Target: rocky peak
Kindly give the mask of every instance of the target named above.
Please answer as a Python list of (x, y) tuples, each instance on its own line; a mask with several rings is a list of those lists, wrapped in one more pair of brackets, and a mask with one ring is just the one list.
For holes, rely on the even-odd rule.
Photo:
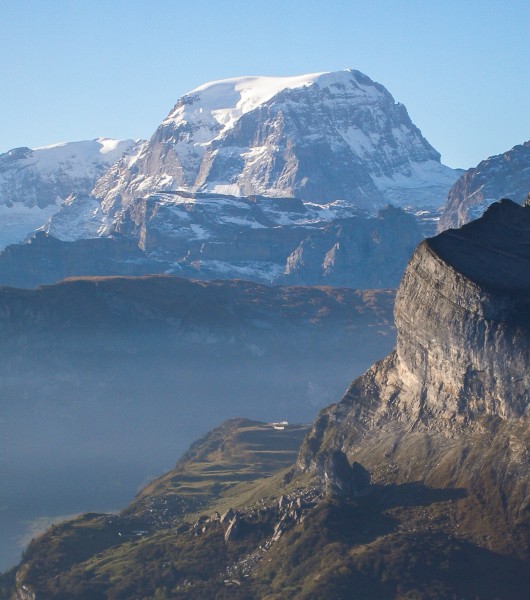
[(106, 138), (98, 138), (94, 140), (61, 143), (33, 149), (25, 147), (13, 149), (0, 155), (0, 249), (11, 243), (20, 242), (34, 230), (43, 224), (60, 209), (62, 203), (71, 193), (88, 194), (105, 171), (124, 154), (128, 155), (135, 144), (134, 140), (117, 140)]
[(480, 163), (474, 168), (467, 170), (454, 184), (449, 191), (439, 223), (439, 231), (459, 227), (481, 216), (488, 206), (502, 198), (507, 196), (518, 202), (522, 203), (530, 189), (530, 140), (501, 154), (490, 157)]
[(32, 150), (27, 147), (18, 147), (10, 150), (6, 153), (0, 154), (0, 172), (3, 172), (9, 169), (12, 162), (13, 161), (21, 160), (26, 159), (32, 155)]
[(33, 149), (23, 147), (13, 149), (0, 155), (0, 204), (21, 203), (30, 208), (36, 206), (43, 208), (51, 204), (56, 204), (58, 197), (63, 200), (73, 192), (89, 192), (103, 172), (134, 146), (134, 140), (117, 140), (105, 138), (98, 138), (93, 140), (60, 143)]

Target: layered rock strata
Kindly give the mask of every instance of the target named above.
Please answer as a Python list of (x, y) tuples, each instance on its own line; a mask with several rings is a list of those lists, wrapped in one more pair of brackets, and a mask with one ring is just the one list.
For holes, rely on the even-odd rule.
[(398, 333), (396, 350), (352, 383), (343, 399), (322, 412), (305, 442), (297, 464), (300, 469), (320, 474), (320, 454), (331, 449), (343, 451), (349, 459), (357, 461), (369, 470), (375, 482), (403, 482), (420, 481), (432, 487), (461, 488), (467, 495), (466, 506), (478, 508), (479, 516), (469, 527), (469, 536), (489, 528), (506, 527), (506, 538), (495, 540), (499, 547), (505, 545), (515, 552), (528, 550), (530, 484), (528, 447), (530, 442), (529, 407), (530, 322), (528, 309), (530, 298), (530, 210), (506, 200), (492, 206), (482, 218), (456, 231), (449, 231), (421, 243), (408, 265), (396, 298), (395, 319)]
[[(64, 203), (56, 217), (44, 228), (47, 234), (39, 231), (28, 243), (9, 246), (0, 255), (0, 284), (27, 287), (54, 282), (69, 276), (98, 275), (142, 275), (148, 273), (169, 273), (203, 279), (236, 278), (276, 284), (329, 285), (358, 288), (396, 288), (411, 251), (423, 236), (414, 218), (400, 209), (386, 207), (372, 217), (338, 201), (323, 206), (303, 202), (295, 198), (236, 197), (227, 195), (175, 192), (154, 195), (132, 201), (115, 221), (111, 235), (97, 238), (97, 227), (105, 225), (105, 218), (96, 200), (87, 195), (73, 198)], [(89, 214), (95, 218), (91, 221), (84, 220)], [(79, 223), (80, 230), (70, 226)], [(87, 223), (95, 228), (86, 230)]]

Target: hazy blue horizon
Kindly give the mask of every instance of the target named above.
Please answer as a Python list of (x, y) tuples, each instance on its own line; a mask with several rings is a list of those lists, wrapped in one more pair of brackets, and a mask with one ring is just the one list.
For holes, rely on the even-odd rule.
[(530, 39), (525, 28), (530, 21), (530, 4), (525, 0), (480, 0), (432, 2), (375, 0), (367, 5), (357, 1), (275, 0), (217, 2), (205, 0), (189, 4), (181, 1), (97, 0), (90, 2), (58, 0), (47, 4), (36, 0), (3, 1), (0, 22), (0, 77), (4, 85), (0, 97), (1, 153), (18, 146), (39, 146), (98, 137), (149, 138), (182, 94), (208, 81), (244, 75), (289, 75), (356, 68), (386, 87), (398, 102), (405, 104), (412, 119), (449, 166), (467, 168), (530, 138), (529, 83)]

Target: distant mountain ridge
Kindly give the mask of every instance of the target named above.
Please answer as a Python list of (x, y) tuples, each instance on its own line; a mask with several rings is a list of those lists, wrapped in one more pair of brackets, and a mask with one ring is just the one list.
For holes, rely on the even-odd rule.
[[(22, 220), (25, 238), (30, 222), (64, 243), (99, 238), (129, 238), (145, 255), (135, 272), (136, 250), (113, 272), (111, 260), (104, 256), (92, 274), (144, 274), (147, 262), (157, 271), (201, 278), (234, 277), (269, 283), (328, 284), (352, 287), (395, 287), (410, 253), (422, 234), (411, 220), (383, 208), (389, 204), (405, 208), (413, 215), (424, 215), (440, 204), (459, 172), (440, 164), (440, 157), (412, 122), (404, 106), (395, 102), (388, 90), (357, 70), (287, 77), (243, 77), (207, 83), (183, 96), (148, 141), (131, 144), (117, 161), (117, 143), (111, 160), (95, 169), (93, 156), (112, 146), (109, 141), (83, 150), (88, 166), (100, 176), (93, 187), (70, 178), (61, 189), (76, 193), (54, 195), (54, 204), (44, 192), (33, 221)], [(46, 173), (45, 182), (72, 172), (74, 151), (68, 144), (45, 150), (56, 154), (57, 169)], [(65, 271), (36, 254), (38, 250), (49, 251), (41, 244), (21, 253), (33, 255), (33, 264), (48, 265), (38, 283), (50, 283), (49, 273)], [(8, 275), (0, 283), (14, 284), (13, 276), (22, 272), (13, 257), (19, 252), (13, 248), (0, 259), (0, 272), (8, 270)], [(70, 263), (68, 275), (87, 275), (97, 253), (98, 244), (89, 244), (95, 254), (82, 258), (76, 247), (79, 271), (72, 271)], [(346, 246), (357, 236), (350, 252)]]
[(372, 217), (339, 201), (322, 206), (290, 198), (241, 197), (204, 193), (168, 192), (135, 200), (120, 214), (114, 235), (85, 239), (71, 239), (69, 226), (79, 206), (66, 201), (57, 215), (49, 235), (40, 230), (25, 244), (8, 246), (0, 255), (0, 284), (27, 287), (56, 282), (66, 277), (89, 275), (142, 275), (152, 273), (167, 273), (200, 279), (237, 278), (270, 284), (321, 285), (356, 288), (396, 288), (411, 251), (423, 236), (413, 216), (387, 206)]
[(504, 198), (510, 198), (522, 205), (530, 191), (530, 140), (501, 154), (490, 157), (482, 161), (474, 168), (468, 170), (457, 180), (450, 190), (442, 211), (438, 225), (438, 230), (443, 231), (449, 228), (457, 228), (481, 216), (492, 203)]
[(357, 70), (348, 70), (332, 73), (321, 73), (292, 77), (243, 77), (208, 83), (183, 96), (149, 140), (137, 147), (134, 154), (119, 161), (102, 176), (90, 194), (72, 198), (62, 213), (51, 219), (45, 230), (58, 237), (67, 240), (110, 235), (120, 228), (125, 214), (133, 209), (139, 219), (140, 201), (161, 193), (205, 193), (213, 196), (297, 198), (306, 204), (324, 205), (338, 201), (352, 210), (362, 209), (373, 215), (388, 203), (398, 206), (435, 207), (440, 205), (460, 172), (441, 165), (440, 157), (412, 122), (404, 106), (397, 103), (385, 88)]
[(98, 138), (93, 140), (61, 143), (32, 149), (25, 147), (13, 149), (0, 155), (0, 249), (11, 243), (20, 242), (34, 229), (44, 224), (46, 220), (58, 211), (61, 204), (69, 196), (76, 193), (88, 193), (106, 170), (116, 161), (131, 150), (137, 142), (133, 140), (118, 140), (107, 138)]

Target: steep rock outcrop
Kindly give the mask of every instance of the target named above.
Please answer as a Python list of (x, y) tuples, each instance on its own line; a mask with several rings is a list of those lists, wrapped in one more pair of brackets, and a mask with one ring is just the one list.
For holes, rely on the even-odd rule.
[(396, 300), (395, 317), (399, 335), (397, 354), (401, 372), (424, 388), (423, 405), (416, 410), (417, 417), (428, 421), (434, 416), (456, 424), (466, 424), (483, 415), (494, 415), (509, 419), (526, 416), (529, 404), (530, 324), (527, 311), (530, 305), (529, 253), (526, 241), (530, 234), (530, 212), (509, 201), (492, 205), (482, 219), (457, 231), (449, 231), (423, 243), (409, 263)]
[(284, 275), (278, 280), (295, 284), (312, 285), (354, 286), (360, 288), (397, 287), (401, 278), (405, 267), (414, 249), (423, 236), (414, 218), (401, 210), (390, 206), (378, 211), (376, 218), (370, 219), (356, 217), (338, 220), (309, 234), (287, 258)]
[(530, 481), (528, 447), (530, 440), (529, 404), (530, 322), (528, 309), (530, 298), (530, 250), (526, 242), (530, 234), (530, 211), (508, 200), (490, 207), (483, 217), (457, 231), (449, 231), (421, 243), (408, 265), (396, 298), (395, 319), (398, 332), (396, 350), (353, 383), (342, 400), (321, 413), (303, 447), (298, 462), (299, 468), (322, 476), (319, 455), (333, 449), (339, 450), (368, 469), (375, 481), (400, 483), (418, 481), (434, 487), (453, 487), (466, 489), (468, 506), (479, 507), (481, 518), (470, 524), (467, 533), (471, 536), (490, 528), (506, 527), (506, 537), (496, 538), (497, 547), (524, 554), (528, 551)]

